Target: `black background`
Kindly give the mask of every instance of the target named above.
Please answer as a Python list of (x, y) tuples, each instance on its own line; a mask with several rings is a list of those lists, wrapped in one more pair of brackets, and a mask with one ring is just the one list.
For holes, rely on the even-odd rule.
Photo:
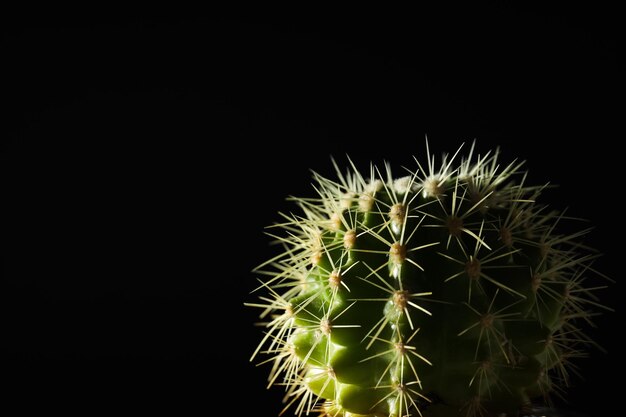
[(594, 266), (618, 281), (602, 297), (618, 311), (598, 319), (599, 328), (590, 332), (610, 353), (591, 351), (591, 358), (578, 362), (583, 375), (570, 391), (571, 407), (595, 416), (619, 406), (618, 386), (606, 377), (621, 374), (621, 350), (617, 340), (621, 327), (620, 291), (623, 229), (623, 158), (618, 146), (623, 140), (624, 93), (621, 30), (617, 11), (598, 7), (528, 10), (489, 3), (468, 7), (401, 9), (292, 9), (216, 11), (119, 16), (95, 13), (53, 16), (5, 15), (2, 40), (4, 121), (2, 146), (4, 227), (4, 340), (10, 399), (21, 407), (84, 412), (103, 410), (163, 411), (275, 416), (280, 410), (280, 389), (264, 390), (266, 370), (247, 362), (261, 332), (252, 326), (257, 312), (243, 306), (255, 284), (251, 269), (271, 255), (263, 228), (278, 219), (276, 212), (291, 210), (284, 197), (311, 193), (309, 169), (331, 175), (330, 155), (341, 161), (347, 153), (361, 168), (369, 161), (411, 165), (411, 155), (423, 155), (426, 135), (436, 154), (475, 140), (481, 152), (500, 146), (504, 160), (526, 159), (531, 182), (559, 184), (545, 196), (553, 206), (585, 219), (596, 227), (587, 242), (605, 254)]

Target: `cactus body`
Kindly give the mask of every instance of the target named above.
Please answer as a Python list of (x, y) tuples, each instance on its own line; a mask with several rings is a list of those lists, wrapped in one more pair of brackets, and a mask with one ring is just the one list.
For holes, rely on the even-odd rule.
[(282, 245), (284, 251), (255, 270), (260, 274), (259, 302), (249, 304), (261, 308), (266, 332), (253, 357), (266, 354), (271, 367), (269, 382), (284, 387), (286, 407), (301, 415), (315, 411), (331, 416), (485, 415), (516, 412), (529, 406), (534, 398), (546, 398), (563, 390), (569, 382), (571, 361), (584, 354), (593, 342), (584, 334), (582, 326), (591, 319), (593, 310), (602, 309), (588, 283), (598, 275), (590, 267), (597, 254), (580, 243), (585, 231), (562, 234), (558, 230), (565, 217), (537, 201), (544, 187), (526, 185), (521, 163), (499, 166), (497, 152), (475, 157), (472, 146), (466, 158), (443, 156), (439, 166), (427, 150), (427, 162), (396, 176), (388, 163), (381, 169), (372, 165), (368, 176), (361, 175), (352, 164), (347, 173), (335, 166), (338, 178), (330, 180), (314, 173), (316, 197), (294, 199), (301, 212), (282, 216), (284, 220), (269, 231)]

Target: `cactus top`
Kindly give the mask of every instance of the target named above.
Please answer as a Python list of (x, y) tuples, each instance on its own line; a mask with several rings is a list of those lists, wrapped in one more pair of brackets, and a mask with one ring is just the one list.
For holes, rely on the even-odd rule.
[(258, 301), (248, 305), (261, 308), (265, 331), (252, 358), (267, 355), (270, 366), (269, 385), (281, 385), (285, 391), (285, 407), (300, 415), (314, 411), (332, 417), (435, 415), (468, 416), (518, 412), (528, 408), (537, 397), (549, 402), (552, 394), (563, 395), (570, 381), (573, 365), (594, 343), (583, 330), (599, 312), (609, 309), (598, 301), (595, 292), (610, 281), (591, 266), (598, 253), (584, 245), (582, 239), (589, 229), (561, 232), (562, 223), (571, 219), (537, 201), (545, 187), (528, 185), (521, 161), (500, 165), (497, 151), (475, 156), (473, 145), (465, 157), (444, 155), (439, 162), (427, 151), (425, 164), (415, 157), (416, 167), (393, 173), (389, 163), (381, 169), (373, 164), (364, 177), (351, 162), (345, 172), (334, 162), (337, 178), (329, 179), (314, 173), (316, 195), (310, 198), (295, 197), (299, 213), (282, 214), (282, 221), (267, 230), (281, 246), (281, 252), (254, 270), (259, 274)]

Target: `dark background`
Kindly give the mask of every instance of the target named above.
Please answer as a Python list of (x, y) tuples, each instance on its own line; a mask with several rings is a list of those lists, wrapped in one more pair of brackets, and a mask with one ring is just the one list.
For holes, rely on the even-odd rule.
[(435, 153), (449, 152), (476, 139), (479, 151), (501, 146), (504, 161), (526, 159), (532, 183), (558, 183), (545, 197), (556, 208), (570, 207), (568, 214), (587, 219), (596, 227), (587, 241), (606, 255), (594, 265), (619, 282), (601, 295), (618, 312), (601, 317), (592, 333), (609, 353), (592, 351), (590, 358), (578, 362), (584, 380), (577, 379), (569, 397), (572, 407), (596, 416), (620, 406), (619, 385), (606, 377), (621, 374), (621, 348), (617, 341), (623, 317), (620, 304), (623, 226), (622, 181), (624, 162), (618, 146), (623, 140), (624, 95), (621, 26), (617, 10), (581, 7), (533, 10), (483, 3), (465, 8), (372, 9), (248, 10), (181, 13), (165, 11), (159, 16), (108, 16), (104, 12), (33, 17), (29, 14), (4, 15), (2, 42), (4, 123), (2, 129), (4, 314), (3, 335), (9, 399), (23, 408), (89, 412), (95, 410), (167, 411), (274, 416), (280, 411), (280, 389), (264, 390), (266, 370), (247, 362), (261, 332), (252, 326), (257, 312), (243, 307), (256, 283), (250, 270), (271, 254), (262, 228), (277, 220), (276, 210), (289, 210), (285, 196), (311, 193), (309, 168), (331, 175), (330, 155), (342, 161), (346, 152), (361, 167), (368, 161), (411, 164), (411, 154), (423, 155), (425, 135)]

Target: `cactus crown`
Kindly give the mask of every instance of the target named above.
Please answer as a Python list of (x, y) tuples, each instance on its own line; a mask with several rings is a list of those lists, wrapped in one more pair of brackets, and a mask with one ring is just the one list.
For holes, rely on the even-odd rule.
[(281, 385), (285, 391), (285, 407), (300, 415), (315, 412), (330, 416), (365, 416), (454, 415), (469, 416), (519, 412), (530, 406), (536, 397), (549, 401), (552, 394), (562, 395), (569, 383), (575, 359), (585, 356), (593, 341), (583, 330), (600, 311), (609, 309), (598, 302), (595, 292), (609, 280), (591, 266), (598, 253), (581, 243), (589, 228), (567, 234), (558, 231), (566, 216), (537, 202), (544, 187), (527, 185), (521, 161), (500, 165), (497, 151), (475, 156), (473, 144), (466, 157), (444, 155), (438, 164), (426, 147), (426, 163), (416, 160), (416, 169), (404, 169), (398, 177), (387, 162), (382, 170), (371, 164), (368, 176), (361, 175), (352, 162), (346, 173), (334, 162), (337, 179), (327, 179), (314, 172), (316, 197), (293, 199), (301, 211), (296, 214), (282, 214), (282, 222), (269, 229), (269, 234), (281, 244), (282, 252), (254, 270), (259, 274), (258, 301), (247, 305), (261, 308), (265, 334), (251, 358), (267, 355), (270, 366), (269, 385)]

